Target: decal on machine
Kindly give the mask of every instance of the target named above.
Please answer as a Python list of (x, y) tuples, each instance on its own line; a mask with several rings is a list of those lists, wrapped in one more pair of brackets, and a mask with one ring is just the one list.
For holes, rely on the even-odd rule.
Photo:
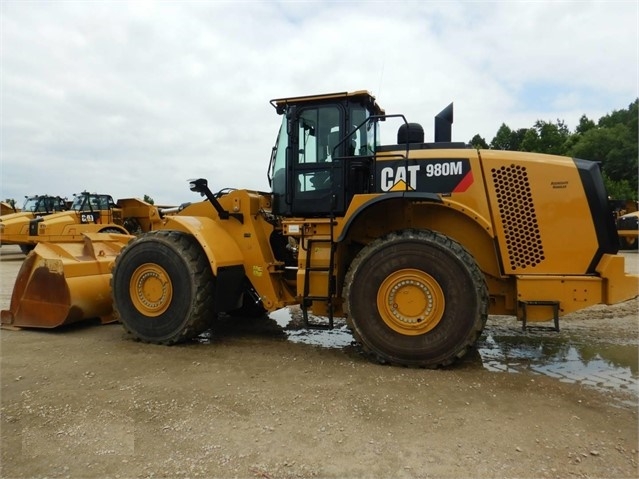
[(253, 265), (252, 268), (252, 272), (254, 276), (261, 277), (263, 274), (263, 270), (262, 266), (257, 265)]
[(398, 191), (413, 191), (442, 193), (461, 192), (466, 191), (473, 182), (473, 178), (469, 158), (450, 159), (377, 161), (377, 186), (379, 192)]
[(89, 213), (81, 213), (80, 218), (80, 222), (83, 224), (93, 223), (97, 223), (99, 222), (100, 214), (99, 212), (93, 212)]

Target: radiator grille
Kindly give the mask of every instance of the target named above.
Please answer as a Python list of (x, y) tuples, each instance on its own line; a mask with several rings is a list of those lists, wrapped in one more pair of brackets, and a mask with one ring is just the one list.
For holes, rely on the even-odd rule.
[(527, 173), (525, 167), (518, 165), (512, 165), (491, 169), (498, 204), (499, 212), (505, 234), (505, 241), (511, 270), (534, 267), (542, 262), (545, 258), (532, 195)]

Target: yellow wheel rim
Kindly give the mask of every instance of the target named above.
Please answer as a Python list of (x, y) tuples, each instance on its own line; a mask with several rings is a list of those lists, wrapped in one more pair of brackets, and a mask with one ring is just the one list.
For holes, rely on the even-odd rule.
[(442, 319), (445, 309), (445, 303), (444, 294), (438, 282), (432, 277), (421, 270), (409, 269), (402, 269), (391, 274), (380, 285), (377, 295), (377, 306), (381, 316), (386, 325), (400, 334), (412, 336), (423, 334), (433, 329)]
[(170, 305), (173, 293), (172, 288), (172, 284), (168, 275), (162, 267), (156, 264), (150, 263), (145, 263), (137, 268), (132, 275), (130, 282), (130, 297), (135, 307), (138, 311), (146, 316), (154, 317), (160, 315), (166, 311)]

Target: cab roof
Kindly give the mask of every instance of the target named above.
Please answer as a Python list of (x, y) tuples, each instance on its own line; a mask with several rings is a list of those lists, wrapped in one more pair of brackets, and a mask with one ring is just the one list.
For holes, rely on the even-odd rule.
[(360, 90), (352, 92), (342, 92), (323, 94), (273, 99), (270, 102), (280, 115), (283, 113), (287, 105), (292, 105), (310, 103), (319, 103), (341, 99), (347, 99), (356, 103), (360, 103), (364, 105), (375, 115), (384, 115), (385, 111), (377, 103), (374, 96), (368, 90)]

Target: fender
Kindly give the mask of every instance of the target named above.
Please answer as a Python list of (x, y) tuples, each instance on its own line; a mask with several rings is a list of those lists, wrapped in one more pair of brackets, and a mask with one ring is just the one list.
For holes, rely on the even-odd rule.
[(235, 266), (244, 266), (244, 257), (240, 249), (228, 232), (216, 221), (208, 217), (188, 216), (172, 216), (167, 217), (162, 229), (169, 230), (179, 230), (193, 235), (201, 246), (207, 257), (211, 266), (214, 275), (219, 276), (219, 269)]
[(214, 295), (216, 312), (225, 312), (234, 310), (240, 307), (244, 288), (245, 274), (244, 257), (240, 249), (231, 236), (218, 222), (208, 217), (172, 216), (166, 220), (162, 229), (183, 231), (194, 236), (204, 251), (211, 266), (211, 270), (217, 279)]
[(398, 199), (405, 199), (413, 201), (427, 201), (439, 203), (444, 203), (438, 194), (412, 191), (402, 191), (400, 192), (396, 192), (381, 194), (377, 194), (371, 199), (353, 208), (352, 212), (350, 207), (345, 216), (348, 218), (343, 227), (337, 239), (337, 242), (341, 242), (346, 238), (349, 229), (353, 222), (358, 218), (361, 213), (370, 207), (383, 201)]

